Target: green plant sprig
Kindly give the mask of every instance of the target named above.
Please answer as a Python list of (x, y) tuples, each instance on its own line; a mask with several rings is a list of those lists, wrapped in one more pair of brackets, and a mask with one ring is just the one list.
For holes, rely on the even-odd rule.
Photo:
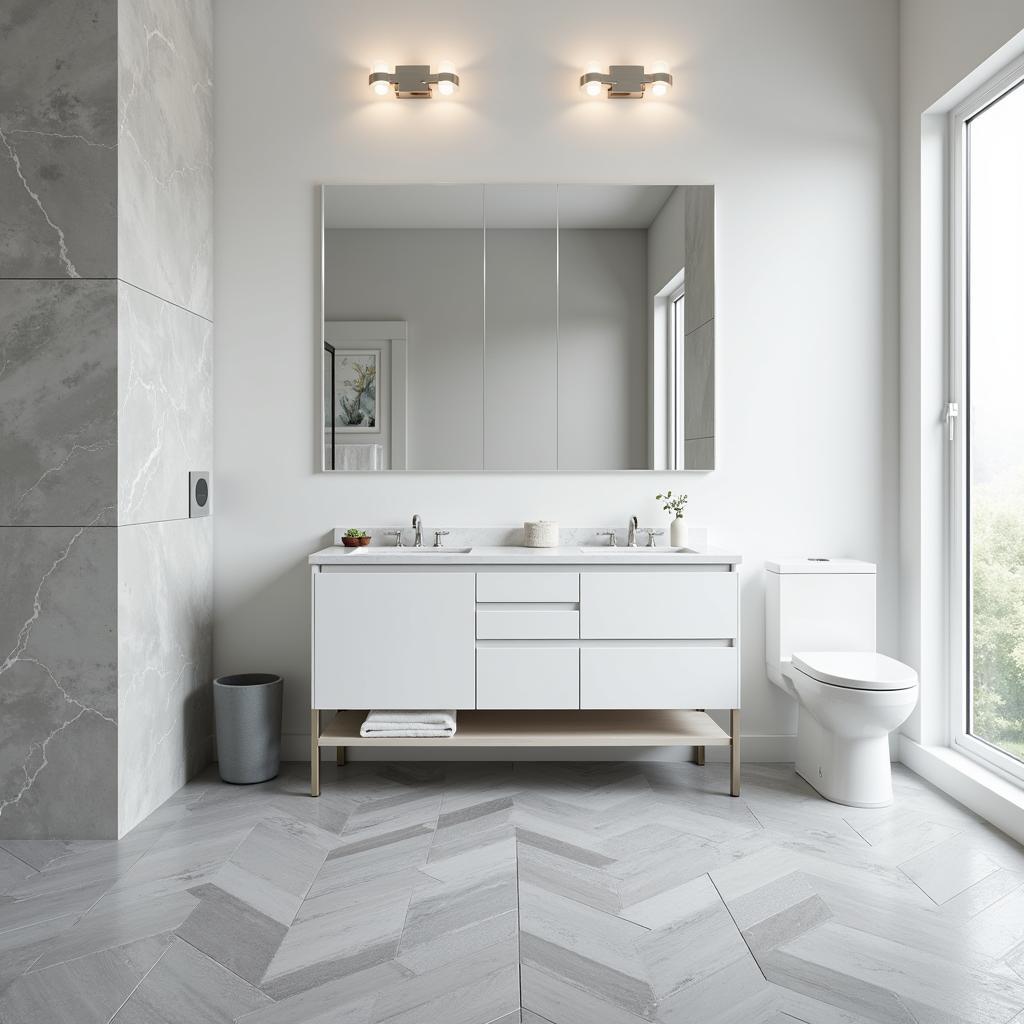
[(361, 538), (366, 536), (365, 531), (355, 528), (351, 528), (346, 531), (345, 536), (351, 538)]
[(670, 490), (663, 494), (656, 494), (656, 500), (663, 502), (663, 510), (667, 512), (673, 513), (675, 518), (684, 518), (685, 508), (688, 501), (688, 495), (673, 496), (673, 492)]

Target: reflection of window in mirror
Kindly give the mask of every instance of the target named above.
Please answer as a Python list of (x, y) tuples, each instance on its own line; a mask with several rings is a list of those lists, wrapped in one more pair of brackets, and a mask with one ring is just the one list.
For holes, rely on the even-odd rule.
[(674, 390), (673, 399), (670, 405), (673, 418), (672, 430), (673, 450), (671, 464), (673, 468), (682, 468), (684, 455), (684, 430), (682, 410), (682, 397), (684, 393), (684, 355), (685, 333), (684, 322), (685, 282), (669, 295), (669, 309), (670, 357), (674, 371), (671, 375)]

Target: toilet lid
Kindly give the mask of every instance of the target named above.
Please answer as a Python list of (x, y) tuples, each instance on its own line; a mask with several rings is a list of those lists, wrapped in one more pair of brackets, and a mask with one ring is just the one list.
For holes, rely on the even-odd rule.
[(916, 670), (896, 660), (875, 652), (841, 652), (827, 651), (794, 653), (792, 659), (793, 666), (811, 677), (826, 684), (865, 690), (897, 690), (913, 687), (918, 681)]

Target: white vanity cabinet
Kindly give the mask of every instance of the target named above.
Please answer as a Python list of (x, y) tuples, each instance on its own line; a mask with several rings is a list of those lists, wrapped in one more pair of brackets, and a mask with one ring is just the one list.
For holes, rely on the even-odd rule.
[[(328, 745), (342, 747), (363, 745), (482, 746), (620, 746), (692, 745), (701, 764), (706, 745), (729, 745), (732, 751), (732, 792), (739, 790), (739, 660), (738, 557), (672, 553), (616, 552), (581, 555), (579, 550), (475, 549), (463, 552), (342, 551), (331, 547), (311, 558), (313, 614), (312, 665), (314, 792), (318, 792), (318, 747)], [(452, 739), (364, 739), (357, 734), (364, 713), (370, 709), (458, 709), (458, 730)], [(728, 733), (704, 713), (710, 708), (731, 712)], [(319, 717), (324, 710), (338, 713), (325, 729)]]

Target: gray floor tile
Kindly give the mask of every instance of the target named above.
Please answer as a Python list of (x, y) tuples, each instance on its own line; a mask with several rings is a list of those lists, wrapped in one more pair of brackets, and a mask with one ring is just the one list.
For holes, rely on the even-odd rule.
[(938, 904), (942, 904), (999, 870), (999, 865), (974, 845), (970, 837), (960, 834), (921, 853), (903, 862), (900, 866), (904, 873)]
[(288, 931), (286, 926), (254, 909), (251, 905), (211, 884), (205, 884), (190, 891), (200, 902), (175, 932), (178, 936), (254, 986), (260, 982)]
[(173, 930), (179, 926), (197, 905), (198, 899), (187, 893), (177, 893), (142, 901), (121, 901), (105, 906), (103, 899), (73, 926), (50, 943), (42, 957), (32, 966), (34, 971)]
[(175, 939), (113, 1018), (117, 1024), (228, 1024), (240, 1016), (271, 1002), (267, 997), (180, 939)]
[(6, 1024), (107, 1024), (169, 945), (173, 936), (167, 934), (146, 939), (22, 976), (0, 995), (0, 1020)]

